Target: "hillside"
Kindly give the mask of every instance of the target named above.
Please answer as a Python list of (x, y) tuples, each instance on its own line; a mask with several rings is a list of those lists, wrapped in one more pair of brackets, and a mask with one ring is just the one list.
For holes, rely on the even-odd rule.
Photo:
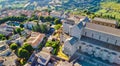
[(95, 14), (99, 16), (104, 18), (115, 19), (119, 21), (120, 21), (120, 3), (116, 2), (103, 2), (100, 4), (100, 8)]

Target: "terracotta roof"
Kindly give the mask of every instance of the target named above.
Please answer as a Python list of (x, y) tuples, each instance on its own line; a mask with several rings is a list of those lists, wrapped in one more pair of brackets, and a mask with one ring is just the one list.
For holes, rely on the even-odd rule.
[(104, 33), (116, 36), (119, 36), (120, 38), (120, 30), (115, 28), (105, 26), (91, 23), (87, 23), (85, 29), (89, 29), (95, 31)]
[(34, 47), (38, 46), (45, 36), (45, 35), (40, 33), (34, 32), (31, 33), (32, 36), (28, 39), (26, 43), (32, 44), (30, 45)]
[(103, 18), (97, 18), (97, 17), (92, 20), (94, 21), (98, 21), (107, 23), (116, 24), (116, 20), (105, 19)]

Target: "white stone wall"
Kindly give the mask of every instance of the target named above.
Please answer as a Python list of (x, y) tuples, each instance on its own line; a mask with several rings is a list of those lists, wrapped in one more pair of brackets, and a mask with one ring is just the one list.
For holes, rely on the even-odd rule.
[(69, 33), (69, 29), (70, 25), (65, 23), (63, 23), (63, 32), (68, 33)]
[(70, 29), (70, 35), (80, 39), (83, 31), (82, 32), (83, 28), (81, 29), (79, 29), (76, 25), (74, 26)]
[(66, 37), (62, 34), (60, 34), (60, 42), (62, 43), (63, 42), (64, 43), (66, 41), (67, 37)]
[[(112, 44), (120, 46), (120, 37), (119, 37), (112, 35), (99, 32), (86, 29), (84, 29), (84, 31), (82, 35), (85, 35), (85, 36), (89, 37), (102, 41)], [(86, 33), (86, 35), (84, 34)], [(93, 33), (93, 37), (92, 35)]]
[[(69, 42), (69, 39), (67, 39), (64, 44), (63, 50), (65, 54), (70, 55), (68, 56), (72, 56), (76, 51), (78, 49), (76, 45), (78, 44), (71, 45)], [(76, 41), (76, 43), (77, 43), (77, 42)], [(68, 50), (65, 50), (66, 49)]]
[[(105, 48), (95, 45), (85, 42), (81, 41), (79, 44), (81, 43), (81, 45), (78, 46), (81, 46), (81, 51), (87, 53), (91, 55), (91, 54), (94, 54), (95, 57), (99, 57), (103, 59), (103, 60), (107, 60), (111, 63), (115, 63), (120, 64), (120, 53), (109, 49)], [(92, 48), (91, 46), (89, 50), (88, 46), (90, 45), (92, 45)], [(112, 54), (112, 52), (116, 53), (116, 55)], [(97, 47), (101, 49), (98, 50), (96, 49)], [(103, 50), (107, 50), (107, 52), (105, 51)], [(83, 42), (85, 44), (82, 44)], [(93, 53), (93, 52), (94, 52), (95, 53)]]

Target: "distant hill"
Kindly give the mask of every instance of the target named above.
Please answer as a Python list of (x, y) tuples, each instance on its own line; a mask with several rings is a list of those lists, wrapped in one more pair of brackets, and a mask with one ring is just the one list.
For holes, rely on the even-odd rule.
[(95, 14), (100, 16), (101, 17), (105, 18), (114, 19), (118, 20), (120, 23), (120, 2), (118, 0), (114, 1), (110, 0), (112, 1), (102, 2), (100, 4), (100, 9), (99, 10), (95, 12)]
[(58, 9), (71, 10), (75, 9), (79, 9), (88, 10), (92, 12), (95, 12), (101, 8), (101, 3), (108, 2), (113, 2), (120, 3), (120, 0), (67, 0), (67, 2), (63, 3), (62, 6), (58, 7)]

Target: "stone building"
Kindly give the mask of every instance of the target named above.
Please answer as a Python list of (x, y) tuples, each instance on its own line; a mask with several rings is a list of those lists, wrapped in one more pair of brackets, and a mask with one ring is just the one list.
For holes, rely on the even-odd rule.
[(93, 23), (106, 26), (115, 28), (115, 27), (119, 26), (118, 25), (116, 20), (112, 20), (100, 18), (98, 18), (97, 17), (93, 19), (92, 22)]
[[(79, 22), (74, 24), (70, 24), (69, 22), (63, 22), (63, 32), (60, 37), (61, 38), (61, 42), (63, 42), (64, 43), (63, 52), (69, 56), (69, 57), (74, 56), (72, 55), (78, 51), (82, 53), (88, 53), (86, 54), (91, 55), (95, 57), (95, 58), (99, 58), (103, 60), (104, 61), (109, 61), (109, 63), (113, 63), (120, 64), (120, 30), (112, 27), (116, 26), (115, 25), (115, 24), (109, 27), (109, 24), (110, 23), (103, 22), (103, 24), (99, 24), (94, 23), (87, 19), (89, 18), (86, 17), (81, 19), (80, 20)], [(64, 35), (65, 34), (69, 36), (69, 38)], [(98, 23), (102, 20), (100, 20), (96, 23)], [(106, 24), (105, 26), (104, 23), (105, 24)], [(107, 23), (108, 25), (107, 27), (107, 25)]]

